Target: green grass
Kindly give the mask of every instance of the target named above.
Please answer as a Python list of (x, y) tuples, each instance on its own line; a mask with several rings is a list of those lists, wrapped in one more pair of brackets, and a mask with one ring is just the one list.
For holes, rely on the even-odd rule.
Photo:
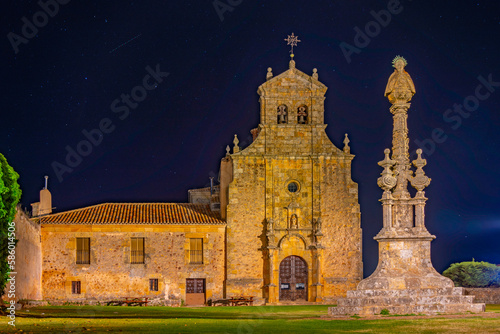
[[(326, 320), (318, 318), (327, 315), (328, 306), (322, 305), (302, 306), (220, 307), (189, 308), (151, 307), (65, 306), (51, 306), (34, 308), (27, 311), (17, 311), (16, 328), (7, 325), (7, 319), (3, 316), (0, 325), (0, 333), (108, 333), (112, 332), (127, 333), (271, 333), (275, 334), (310, 333), (457, 333), (498, 333), (500, 326), (500, 316), (493, 318), (468, 317), (464, 318), (448, 318), (444, 317), (415, 319), (407, 319), (403, 316), (396, 319), (363, 320), (363, 317), (351, 317), (347, 320)], [(487, 311), (500, 313), (500, 305), (488, 305)]]

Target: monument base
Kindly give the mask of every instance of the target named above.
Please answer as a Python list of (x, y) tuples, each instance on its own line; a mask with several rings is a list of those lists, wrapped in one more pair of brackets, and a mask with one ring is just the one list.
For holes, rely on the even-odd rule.
[(369, 315), (380, 314), (385, 308), (391, 314), (432, 314), (443, 313), (484, 312), (486, 304), (473, 304), (473, 296), (465, 296), (463, 288), (455, 288), (452, 280), (439, 274), (433, 267), (430, 258), (430, 247), (431, 241), (434, 237), (424, 229), (411, 228), (403, 231), (396, 231), (392, 229), (384, 229), (375, 238), (379, 243), (379, 263), (374, 273), (359, 283), (356, 290), (348, 291), (346, 298), (339, 299), (338, 306), (329, 308), (329, 315)]
[(356, 290), (347, 292), (347, 298), (343, 298), (338, 301), (337, 307), (330, 307), (328, 311), (329, 315), (352, 315), (356, 314), (362, 316), (381, 314), (382, 310), (386, 310), (391, 314), (423, 314), (427, 315), (436, 314), (474, 312), (485, 312), (485, 304), (481, 303), (473, 303), (473, 296), (463, 295), (463, 288), (456, 287), (454, 288), (428, 289), (381, 290)]

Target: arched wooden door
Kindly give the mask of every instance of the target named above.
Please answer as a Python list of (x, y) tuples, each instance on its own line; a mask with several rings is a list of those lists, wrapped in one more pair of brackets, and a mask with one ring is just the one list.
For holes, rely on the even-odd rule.
[(308, 272), (307, 264), (301, 257), (292, 255), (285, 258), (280, 265), (280, 301), (288, 300), (292, 301), (299, 300), (307, 300)]

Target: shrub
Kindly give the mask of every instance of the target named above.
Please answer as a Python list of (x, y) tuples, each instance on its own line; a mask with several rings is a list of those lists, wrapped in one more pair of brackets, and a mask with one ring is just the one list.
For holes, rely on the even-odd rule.
[(455, 286), (464, 287), (500, 287), (500, 269), (497, 265), (486, 262), (477, 262), (473, 261), (471, 262), (467, 262), (455, 263), (443, 272), (443, 275), (453, 280)]

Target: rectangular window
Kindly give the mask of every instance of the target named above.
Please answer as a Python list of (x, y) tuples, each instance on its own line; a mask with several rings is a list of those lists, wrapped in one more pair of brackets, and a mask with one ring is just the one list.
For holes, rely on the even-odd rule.
[(76, 264), (90, 264), (90, 238), (76, 238), (77, 244)]
[(81, 281), (72, 281), (72, 294), (81, 294)]
[(203, 264), (203, 239), (201, 238), (191, 238), (190, 241), (190, 263), (193, 264)]
[(131, 238), (131, 263), (134, 264), (143, 264), (144, 262), (144, 238), (139, 238), (133, 237), (135, 238)]
[(150, 286), (150, 291), (158, 291), (158, 279), (151, 279), (149, 280)]

